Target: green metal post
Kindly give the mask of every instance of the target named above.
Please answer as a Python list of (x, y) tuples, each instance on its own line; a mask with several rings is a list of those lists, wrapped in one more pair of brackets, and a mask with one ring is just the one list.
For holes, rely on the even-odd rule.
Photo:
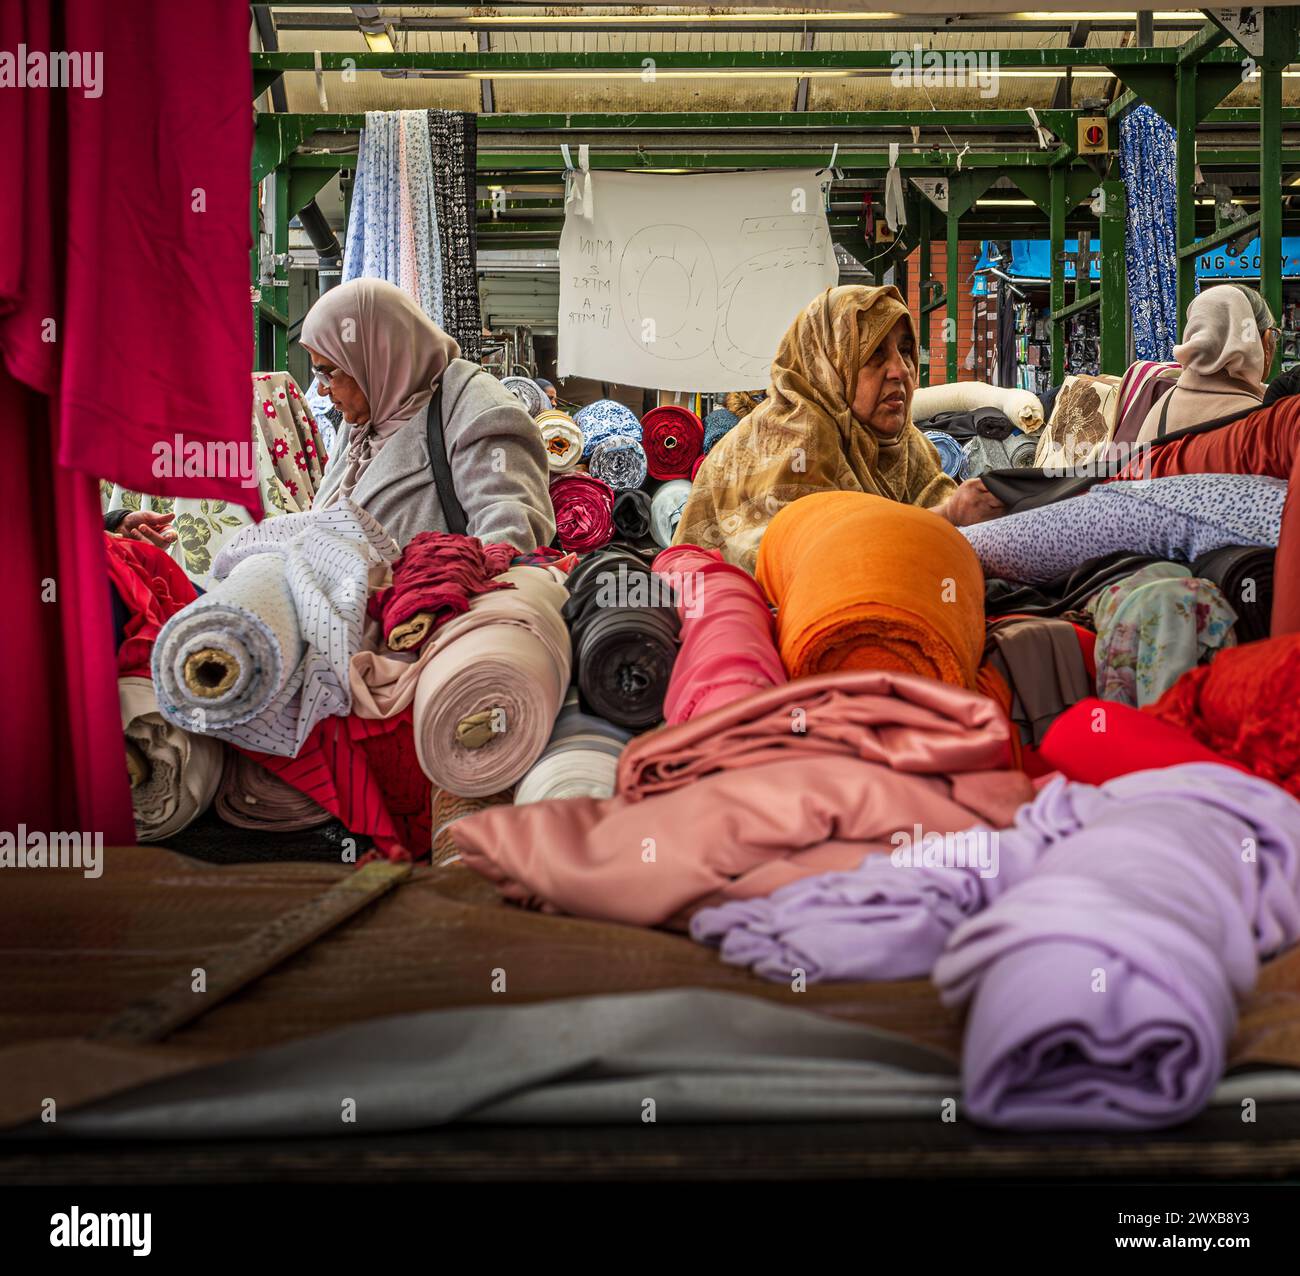
[[(1179, 66), (1176, 72), (1175, 106), (1176, 154), (1176, 241), (1179, 250), (1196, 240), (1194, 187), (1196, 162), (1196, 62), (1188, 62)], [(1181, 332), (1186, 310), (1195, 293), (1195, 258), (1189, 255), (1179, 257), (1177, 269), (1177, 330)]]
[[(1262, 295), (1280, 324), (1282, 313), (1282, 203), (1281, 199), (1282, 109), (1282, 70), (1287, 59), (1284, 50), (1280, 59), (1275, 49), (1271, 26), (1274, 14), (1265, 13), (1265, 27), (1269, 50), (1261, 69), (1260, 98), (1260, 278)], [(1280, 341), (1274, 359), (1274, 369), (1280, 366)], [(1265, 376), (1272, 376), (1273, 369), (1265, 369)]]
[[(1049, 173), (1050, 206), (1049, 217), (1050, 257), (1050, 309), (1053, 315), (1065, 307), (1065, 267), (1063, 259), (1065, 235), (1066, 169), (1062, 165), (1051, 169)], [(1052, 384), (1060, 384), (1064, 377), (1064, 324), (1054, 320), (1051, 325), (1051, 352)]]
[[(252, 289), (258, 289), (260, 272), (259, 265), (260, 226), (259, 219), (259, 185), (254, 182), (251, 187), (250, 218), (252, 245), (250, 253), (250, 280)], [(251, 316), (253, 328), (253, 371), (257, 370), (260, 359), (260, 322), (259, 307), (257, 301), (251, 301)]]
[(946, 282), (944, 331), (946, 352), (946, 381), (951, 384), (958, 381), (958, 331), (959, 243), (959, 216), (955, 208), (951, 206), (946, 218), (947, 225), (946, 246)]
[(931, 292), (931, 230), (930, 201), (924, 197), (920, 200), (919, 219), (919, 258), (918, 281), (920, 358), (919, 363), (920, 386), (931, 385), (930, 367), (931, 347), (931, 315), (927, 307)]
[[(273, 297), (272, 304), (281, 317), (288, 317), (289, 285), (287, 259), (289, 248), (289, 165), (283, 162), (275, 170), (275, 216), (273, 250), (275, 256)], [(277, 322), (274, 327), (274, 369), (280, 371), (288, 371), (288, 324)]]
[(1128, 365), (1127, 354), (1128, 319), (1126, 289), (1125, 246), (1126, 202), (1123, 182), (1116, 180), (1107, 180), (1102, 183), (1100, 295), (1100, 336), (1101, 340), (1100, 369), (1103, 374), (1122, 375)]

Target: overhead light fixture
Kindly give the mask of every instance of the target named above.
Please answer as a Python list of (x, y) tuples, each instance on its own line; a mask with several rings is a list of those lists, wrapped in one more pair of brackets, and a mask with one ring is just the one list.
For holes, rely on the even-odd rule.
[(874, 22), (898, 19), (905, 15), (895, 13), (846, 10), (842, 11), (794, 12), (737, 12), (719, 11), (667, 14), (621, 14), (527, 15), (523, 16), (497, 15), (452, 19), (454, 25), (479, 25), (492, 24), (515, 25), (537, 23), (553, 24), (614, 25), (652, 24), (677, 25), (718, 22), (737, 23), (764, 23), (779, 22), (809, 24), (848, 21)]
[(352, 5), (351, 10), (369, 51), (373, 53), (395, 53), (395, 48), (388, 23), (383, 19), (377, 6), (371, 5)]
[(999, 199), (994, 198), (990, 199), (982, 198), (976, 200), (976, 207), (1037, 207), (1032, 200), (1015, 198)]

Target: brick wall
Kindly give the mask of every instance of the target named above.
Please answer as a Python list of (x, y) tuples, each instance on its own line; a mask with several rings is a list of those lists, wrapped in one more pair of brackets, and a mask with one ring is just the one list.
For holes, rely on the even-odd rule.
[[(971, 275), (979, 256), (980, 241), (959, 241), (957, 318), (958, 380), (977, 380), (977, 374), (965, 366), (971, 348), (974, 300), (970, 295)], [(937, 385), (947, 381), (946, 348), (943, 342), (943, 324), (948, 311), (942, 307), (930, 313), (930, 384)], [(907, 304), (914, 317), (919, 319), (920, 312), (919, 287), (920, 253), (916, 249), (907, 260), (908, 274)], [(946, 286), (947, 271), (946, 242), (937, 239), (931, 246), (931, 277)]]

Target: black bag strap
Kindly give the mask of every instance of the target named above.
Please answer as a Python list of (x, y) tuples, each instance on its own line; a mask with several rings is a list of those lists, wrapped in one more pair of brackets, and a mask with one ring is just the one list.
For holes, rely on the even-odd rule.
[(1160, 415), (1158, 421), (1156, 435), (1157, 439), (1163, 439), (1167, 431), (1167, 419), (1172, 395), (1174, 391), (1170, 390), (1165, 393)]
[(449, 531), (455, 534), (466, 534), (468, 525), (466, 515), (456, 495), (451, 468), (449, 463), (443, 426), (442, 409), (443, 384), (441, 378), (426, 412), (428, 448), (431, 468), (442, 511)]

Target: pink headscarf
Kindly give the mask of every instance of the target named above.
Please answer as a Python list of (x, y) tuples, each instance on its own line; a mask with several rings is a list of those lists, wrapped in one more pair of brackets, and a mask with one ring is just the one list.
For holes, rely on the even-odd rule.
[(387, 281), (365, 278), (344, 283), (322, 295), (304, 319), (300, 342), (325, 357), (356, 381), (370, 405), (371, 419), (365, 426), (350, 429), (346, 469), (335, 499), (348, 497), (362, 474), (389, 437), (414, 417), (428, 403), (447, 365), (461, 354), (457, 342), (423, 313), (409, 295)]

